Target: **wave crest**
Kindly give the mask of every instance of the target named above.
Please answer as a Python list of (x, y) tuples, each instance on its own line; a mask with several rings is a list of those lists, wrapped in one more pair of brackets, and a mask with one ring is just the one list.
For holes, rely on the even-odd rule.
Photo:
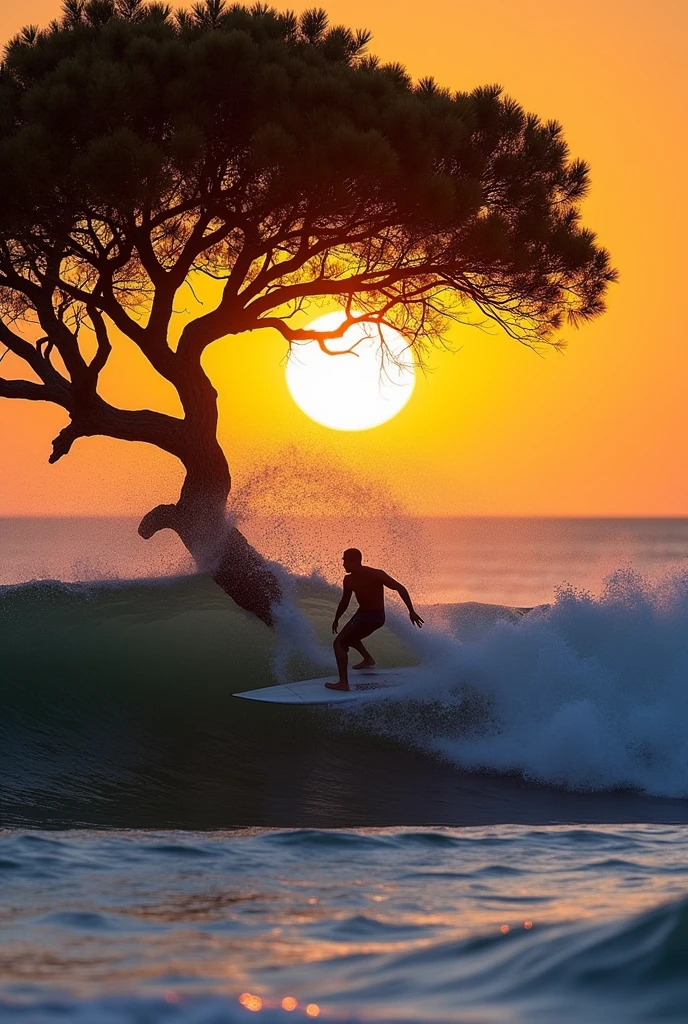
[[(424, 747), (462, 768), (519, 773), (528, 779), (582, 791), (633, 789), (652, 795), (688, 798), (688, 612), (688, 572), (679, 572), (653, 583), (626, 569), (610, 574), (599, 597), (569, 587), (561, 590), (552, 606), (539, 608), (521, 617), (501, 620), (467, 643), (447, 643), (447, 636), (424, 640), (424, 655), (432, 661), (417, 683), (406, 691), (407, 706), (396, 722), (380, 708), (374, 716), (377, 728)], [(462, 609), (456, 606), (453, 634), (462, 628)]]

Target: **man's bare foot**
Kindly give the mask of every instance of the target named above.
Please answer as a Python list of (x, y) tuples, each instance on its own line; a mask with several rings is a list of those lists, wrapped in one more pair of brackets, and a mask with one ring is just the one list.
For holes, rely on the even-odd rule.
[(372, 658), (365, 658), (359, 663), (352, 666), (352, 668), (357, 670), (375, 667), (377, 662)]
[(340, 680), (336, 683), (324, 683), (325, 687), (333, 690), (342, 691), (348, 691), (350, 688), (348, 682), (344, 682)]

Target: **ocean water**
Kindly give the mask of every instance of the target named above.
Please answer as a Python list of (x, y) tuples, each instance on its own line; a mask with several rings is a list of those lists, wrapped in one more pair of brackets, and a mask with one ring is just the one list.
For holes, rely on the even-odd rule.
[(457, 1021), (685, 1021), (688, 1004), (688, 897), (684, 829), (646, 824), (620, 827), (521, 827), (354, 830), (249, 830), (230, 833), (42, 832), (0, 834), (0, 920), (4, 940), (0, 953), (0, 1014), (3, 1021), (55, 1022), (67, 1019), (90, 1023), (173, 1021), (233, 1024), (259, 1012), (265, 1020), (452, 1022)]
[[(672, 569), (685, 569), (688, 558), (688, 519), (426, 518), (413, 518), (392, 508), (389, 514), (376, 513), (365, 517), (333, 515), (327, 517), (247, 515), (241, 525), (248, 538), (267, 556), (301, 577), (316, 573), (332, 583), (341, 581), (341, 551), (350, 546), (361, 547), (368, 564), (383, 564), (403, 579), (424, 604), (474, 602), (515, 606), (531, 606), (552, 601), (558, 588), (568, 585), (599, 595), (609, 574), (626, 567), (649, 579), (656, 579)], [(146, 579), (193, 574), (193, 562), (175, 535), (166, 530), (143, 542), (136, 532), (138, 518), (0, 518), (0, 586), (47, 578), (69, 582)]]
[[(0, 520), (0, 1020), (44, 1022), (230, 1022), (258, 1013), (266, 1020), (455, 1022), (687, 1020), (688, 1011), (688, 520), (636, 520), (269, 520), (255, 517), (244, 525), (253, 542), (286, 566), (288, 589), (276, 636), (236, 608), (210, 580), (196, 574), (173, 536), (140, 542), (132, 520)], [(231, 693), (283, 679), (322, 675), (332, 668), (330, 629), (341, 548), (355, 544), (408, 585), (428, 624), (418, 632), (391, 603), (388, 627), (370, 641), (381, 664), (418, 666), (405, 689), (342, 708), (282, 708), (237, 701)]]

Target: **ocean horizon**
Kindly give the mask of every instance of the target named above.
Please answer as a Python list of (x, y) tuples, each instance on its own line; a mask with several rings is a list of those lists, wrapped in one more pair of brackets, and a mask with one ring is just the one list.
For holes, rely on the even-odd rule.
[[(561, 585), (599, 592), (608, 573), (627, 567), (651, 578), (686, 564), (688, 557), (688, 517), (417, 516), (402, 514), (391, 516), (243, 516), (238, 525), (263, 554), (299, 576), (317, 573), (332, 583), (341, 577), (341, 550), (352, 545), (363, 548), (368, 563), (381, 562), (418, 591), (421, 600), (431, 604), (471, 601), (522, 606), (550, 602)], [(146, 542), (137, 535), (137, 516), (0, 516), (0, 586), (48, 578), (69, 582), (195, 574), (195, 565), (176, 534), (165, 530)]]

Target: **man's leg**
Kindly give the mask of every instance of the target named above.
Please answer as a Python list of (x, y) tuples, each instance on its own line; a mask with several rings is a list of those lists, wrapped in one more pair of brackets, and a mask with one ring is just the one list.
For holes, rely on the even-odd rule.
[(334, 683), (326, 683), (325, 686), (330, 689), (343, 690), (349, 690), (348, 671), (348, 651), (352, 646), (358, 649), (362, 639), (361, 632), (365, 633), (365, 629), (355, 614), (344, 627), (336, 638), (333, 644), (339, 675), (338, 681)]
[(349, 690), (348, 673), (348, 650), (352, 647), (360, 653), (365, 661), (355, 668), (371, 667), (375, 665), (375, 661), (362, 643), (362, 639), (368, 636), (382, 625), (382, 622), (377, 625), (363, 622), (355, 615), (344, 627), (335, 640), (333, 645), (340, 677), (336, 683), (325, 683), (326, 688), (341, 690)]
[(340, 634), (334, 642), (333, 646), (339, 673), (339, 680), (335, 683), (324, 683), (327, 688), (335, 690), (349, 690), (348, 673), (348, 649), (349, 645)]
[(351, 640), (350, 644), (357, 652), (361, 654), (363, 660), (359, 663), (352, 666), (353, 669), (358, 669), (371, 668), (376, 665), (376, 661), (360, 640)]

